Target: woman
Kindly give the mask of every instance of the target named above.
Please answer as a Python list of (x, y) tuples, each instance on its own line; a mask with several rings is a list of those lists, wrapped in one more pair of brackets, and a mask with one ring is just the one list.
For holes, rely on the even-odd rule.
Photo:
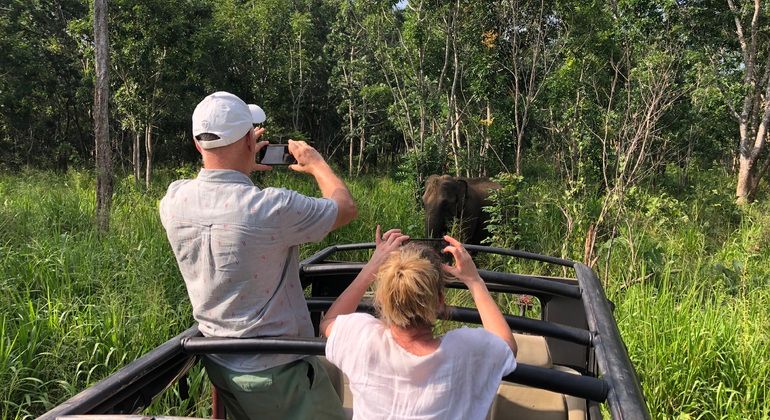
[[(447, 236), (443, 237), (449, 244), (443, 251), (453, 255), (454, 266), (442, 264), (436, 252), (429, 248), (413, 244), (402, 245), (410, 238), (396, 229), (390, 230), (381, 237), (378, 225), (375, 238), (376, 248), (372, 257), (349, 287), (338, 298), (321, 321), (321, 330), (327, 337), (326, 357), (348, 376), (353, 397), (354, 419), (484, 419), (495, 395), (501, 378), (515, 369), (516, 343), (506, 322), (480, 276), (469, 254), (456, 239)], [(484, 328), (460, 328), (438, 337), (433, 334), (434, 323), (444, 307), (443, 282), (447, 275), (455, 277), (466, 285), (474, 300)], [(374, 281), (375, 285), (374, 303), (380, 318), (354, 312), (367, 289)]]

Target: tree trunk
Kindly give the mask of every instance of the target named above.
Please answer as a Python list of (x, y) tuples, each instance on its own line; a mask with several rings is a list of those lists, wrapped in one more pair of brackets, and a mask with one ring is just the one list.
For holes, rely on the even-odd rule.
[(453, 55), (453, 76), (450, 94), (449, 107), (449, 120), (452, 125), (450, 127), (452, 133), (451, 137), (455, 171), (456, 176), (461, 176), (458, 155), (461, 149), (459, 135), (459, 114), (457, 110), (457, 85), (459, 77), (459, 60), (457, 50), (456, 34), (454, 32), (454, 24), (453, 27), (452, 45)]
[(139, 187), (141, 180), (141, 169), (142, 165), (141, 160), (141, 134), (137, 126), (134, 131), (133, 144), (132, 160), (134, 177), (136, 183)]
[(365, 144), (365, 127), (362, 123), (361, 133), (359, 137), (359, 149), (357, 166), (356, 171), (356, 176), (360, 175), (362, 168), (362, 164), (364, 156)]
[(148, 122), (146, 126), (145, 133), (146, 164), (145, 165), (145, 188), (149, 191), (151, 184), (152, 167), (153, 155), (152, 132), (152, 123)]
[(519, 177), (521, 174), (521, 156), (522, 152), (521, 152), (523, 140), (524, 130), (517, 127), (516, 149), (515, 156), (515, 174)]
[(113, 189), (112, 156), (109, 139), (108, 103), (109, 91), (109, 80), (108, 75), (109, 61), (107, 15), (107, 7), (106, 0), (94, 0), (94, 28), (95, 50), (95, 65), (96, 79), (94, 97), (94, 122), (97, 178), (96, 183), (96, 221), (98, 230), (103, 233), (109, 231), (109, 219)]
[(763, 31), (760, 25), (762, 14), (762, 2), (755, 0), (752, 9), (736, 3), (732, 0), (728, 0), (728, 5), (733, 17), (743, 59), (744, 71), (743, 82), (746, 89), (743, 95), (742, 107), (738, 110), (728, 102), (730, 110), (739, 123), (740, 144), (738, 156), (739, 166), (736, 190), (736, 203), (740, 205), (753, 201), (757, 187), (770, 162), (767, 158), (760, 158), (765, 148), (767, 137), (767, 128), (770, 123), (770, 101), (765, 100), (770, 96), (770, 58), (760, 52), (760, 36)]
[(349, 133), (349, 145), (348, 164), (349, 168), (348, 173), (349, 177), (352, 177), (353, 173), (354, 137), (353, 111), (352, 106), (352, 97), (348, 102), (348, 111)]
[(757, 168), (757, 162), (750, 157), (745, 156), (741, 154), (739, 158), (739, 167), (736, 191), (736, 204), (741, 205), (749, 203), (753, 201), (755, 196), (756, 190), (761, 179), (762, 174), (766, 171), (765, 169), (759, 170)]
[(491, 147), (491, 137), (489, 132), (492, 122), (492, 117), (491, 104), (488, 98), (486, 101), (486, 124), (484, 128), (484, 138), (482, 146), (480, 152), (480, 164), (479, 169), (478, 176), (485, 177), (488, 175), (487, 165), (485, 164), (486, 158), (488, 151)]

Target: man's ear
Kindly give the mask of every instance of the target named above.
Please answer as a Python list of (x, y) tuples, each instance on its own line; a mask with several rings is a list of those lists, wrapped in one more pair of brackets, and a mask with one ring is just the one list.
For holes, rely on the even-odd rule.
[(195, 140), (195, 138), (193, 138), (193, 141), (198, 152), (202, 154), (202, 149), (199, 144), (198, 141)]
[(246, 145), (246, 149), (248, 152), (252, 152), (256, 146), (256, 142), (252, 141), (250, 141), (250, 137), (251, 131), (248, 131), (245, 136), (238, 141), (243, 141)]

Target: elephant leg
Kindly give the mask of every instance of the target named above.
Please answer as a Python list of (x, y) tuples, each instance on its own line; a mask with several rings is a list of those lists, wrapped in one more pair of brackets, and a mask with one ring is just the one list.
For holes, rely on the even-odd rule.
[(479, 218), (475, 217), (468, 221), (468, 244), (478, 245), (482, 244), (481, 243), (481, 233), (479, 227)]
[(460, 236), (459, 240), (463, 243), (470, 244), (478, 244), (476, 240), (476, 231), (477, 219), (472, 217), (460, 219)]

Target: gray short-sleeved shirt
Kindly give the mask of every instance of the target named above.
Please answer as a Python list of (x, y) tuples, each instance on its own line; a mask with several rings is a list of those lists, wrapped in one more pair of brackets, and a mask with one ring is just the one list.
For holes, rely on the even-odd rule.
[[(195, 180), (180, 180), (172, 183), (160, 204), (161, 219), (182, 274), (200, 331), (206, 336), (231, 337), (267, 337), (284, 336), (311, 337), (314, 333), (299, 279), (297, 244), (320, 241), (330, 231), (337, 216), (337, 204), (329, 199), (308, 197), (293, 191), (279, 188), (260, 189), (246, 176), (238, 171), (202, 169)], [(244, 372), (263, 370), (299, 359), (300, 355), (211, 355), (212, 359), (232, 370)]]

